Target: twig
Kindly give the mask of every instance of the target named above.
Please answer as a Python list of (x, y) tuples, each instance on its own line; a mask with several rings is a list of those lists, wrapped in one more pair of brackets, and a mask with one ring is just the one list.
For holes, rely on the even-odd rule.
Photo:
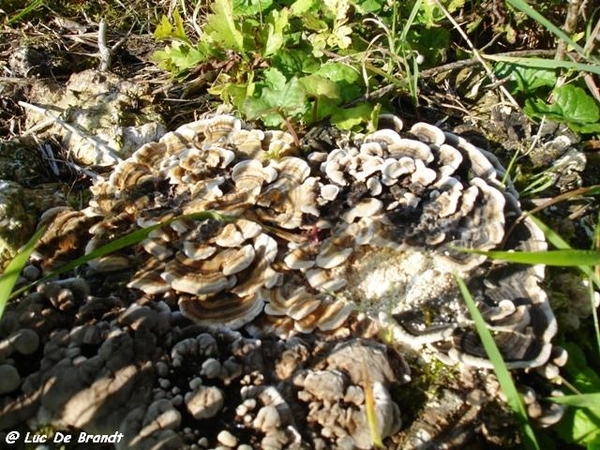
[[(20, 100), (18, 103), (21, 107), (34, 111), (47, 117), (68, 131), (84, 139), (94, 145), (99, 150), (111, 158), (117, 163), (121, 161), (121, 159), (116, 153), (116, 151), (95, 137), (87, 134), (83, 131), (66, 122), (59, 117), (55, 115), (50, 111), (42, 107), (31, 104)], [(45, 120), (44, 124), (46, 124)]]
[(105, 72), (109, 70), (112, 64), (112, 59), (117, 50), (123, 45), (126, 40), (128, 36), (124, 37), (120, 40), (113, 46), (109, 48), (106, 43), (106, 22), (104, 18), (102, 18), (99, 24), (98, 35), (98, 46), (100, 59), (99, 70), (101, 72)]
[[(436, 5), (437, 5), (463, 38), (471, 50), (476, 59), (477, 59), (488, 75), (492, 82), (496, 82), (497, 80), (495, 75), (487, 63), (481, 56), (479, 52), (475, 47), (465, 32), (439, 0), (435, 0)], [(520, 106), (504, 86), (500, 84), (499, 88), (500, 90), (515, 108), (520, 109)]]
[[(577, 27), (579, 11), (581, 4), (581, 0), (569, 0), (568, 5), (567, 14), (563, 28), (564, 32), (571, 35), (576, 31)], [(560, 38), (557, 47), (555, 59), (558, 60), (564, 60), (566, 55), (567, 43)]]

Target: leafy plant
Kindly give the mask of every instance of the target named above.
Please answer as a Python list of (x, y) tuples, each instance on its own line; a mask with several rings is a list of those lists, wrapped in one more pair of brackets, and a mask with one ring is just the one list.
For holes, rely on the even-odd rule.
[(556, 37), (559, 43), (571, 49), (578, 54), (578, 62), (538, 58), (522, 58), (506, 56), (487, 57), (493, 60), (500, 61), (495, 70), (497, 76), (508, 80), (513, 93), (524, 102), (524, 112), (532, 118), (547, 118), (567, 124), (573, 131), (581, 133), (600, 133), (600, 103), (579, 84), (582, 73), (589, 72), (600, 74), (600, 60), (588, 54), (585, 48), (578, 44), (575, 38), (570, 36), (537, 11), (523, 0), (507, 0), (510, 5), (533, 19)]
[[(422, 0), (408, 3), (410, 14), (401, 24), (402, 11), (397, 3), (380, 0), (353, 1), (349, 0), (298, 0), (290, 2), (272, 0), (258, 1), (214, 0), (210, 5), (210, 13), (199, 23), (192, 24), (199, 37), (193, 40), (185, 31), (185, 24), (176, 10), (170, 18), (164, 16), (154, 32), (155, 40), (168, 42), (164, 49), (154, 53), (153, 59), (176, 78), (202, 74), (213, 80), (207, 91), (237, 109), (247, 119), (259, 119), (269, 126), (290, 125), (290, 121), (305, 123), (313, 123), (327, 118), (340, 128), (349, 129), (370, 122), (377, 105), (366, 102), (349, 107), (374, 87), (386, 82), (409, 90), (416, 99), (418, 64), (425, 54), (430, 64), (443, 57), (441, 48), (447, 48), (449, 34), (434, 22), (440, 17), (437, 8)], [(465, 0), (451, 0), (443, 2), (453, 10), (462, 5)], [(400, 76), (407, 73), (407, 80)]]

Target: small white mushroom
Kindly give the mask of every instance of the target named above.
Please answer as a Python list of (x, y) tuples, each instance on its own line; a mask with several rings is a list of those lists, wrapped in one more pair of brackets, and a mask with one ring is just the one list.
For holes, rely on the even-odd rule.
[(188, 392), (184, 397), (186, 407), (190, 414), (196, 419), (207, 419), (216, 416), (223, 408), (225, 401), (224, 393), (218, 388), (214, 386), (204, 386), (202, 385), (192, 392)]

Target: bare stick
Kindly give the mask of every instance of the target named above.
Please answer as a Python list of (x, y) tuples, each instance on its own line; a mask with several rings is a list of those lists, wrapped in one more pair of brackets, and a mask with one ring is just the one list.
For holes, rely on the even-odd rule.
[[(581, 4), (581, 0), (569, 0), (568, 5), (567, 14), (563, 28), (564, 32), (571, 35), (575, 32), (577, 28), (579, 11)], [(564, 60), (566, 55), (567, 48), (567, 44), (560, 38), (557, 47), (555, 59), (558, 60)]]
[(127, 38), (127, 35), (120, 40), (112, 47), (108, 47), (106, 41), (106, 22), (104, 18), (102, 18), (99, 24), (98, 35), (98, 46), (100, 59), (99, 70), (101, 72), (105, 72), (109, 70), (112, 65), (112, 60), (115, 53), (119, 48), (123, 45)]

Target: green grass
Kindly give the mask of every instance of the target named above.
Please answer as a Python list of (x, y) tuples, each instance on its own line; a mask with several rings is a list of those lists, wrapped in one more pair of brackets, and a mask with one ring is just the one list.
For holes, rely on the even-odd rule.
[(177, 216), (165, 221), (137, 230), (115, 239), (85, 255), (75, 259), (30, 284), (13, 291), (14, 286), (22, 269), (26, 263), (37, 242), (43, 234), (44, 228), (40, 229), (36, 233), (13, 260), (9, 264), (4, 272), (0, 277), (0, 318), (8, 301), (19, 296), (36, 285), (70, 271), (91, 261), (113, 253), (119, 250), (139, 244), (154, 230), (178, 220), (205, 220), (234, 221), (234, 218), (210, 211)]
[(455, 277), (472, 319), (474, 323), (488, 357), (492, 363), (502, 390), (506, 396), (508, 404), (514, 412), (523, 429), (524, 443), (525, 448), (529, 450), (539, 450), (539, 446), (534, 432), (529, 422), (526, 410), (521, 397), (517, 390), (511, 375), (493, 338), (467, 287), (461, 277), (455, 274)]

